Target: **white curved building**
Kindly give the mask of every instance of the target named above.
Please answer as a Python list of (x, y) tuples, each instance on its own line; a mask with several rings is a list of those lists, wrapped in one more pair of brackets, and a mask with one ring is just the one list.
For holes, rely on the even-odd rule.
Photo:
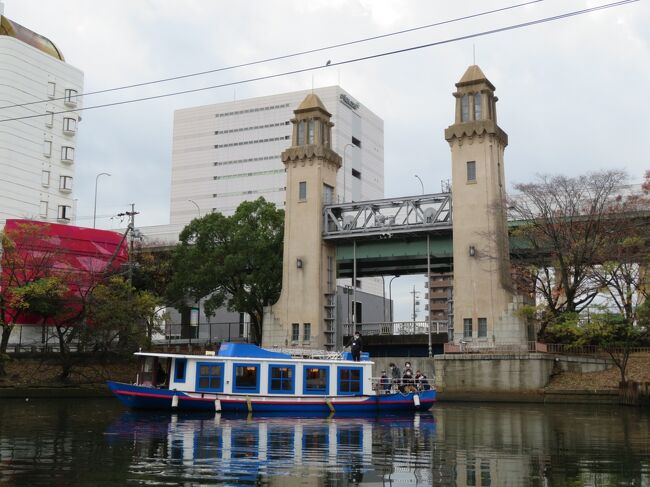
[(74, 217), (73, 197), (76, 137), (80, 117), (76, 111), (81, 105), (77, 95), (82, 93), (84, 72), (66, 63), (62, 52), (48, 39), (5, 17), (0, 2), (0, 226), (8, 218), (22, 218), (63, 223), (69, 223)]

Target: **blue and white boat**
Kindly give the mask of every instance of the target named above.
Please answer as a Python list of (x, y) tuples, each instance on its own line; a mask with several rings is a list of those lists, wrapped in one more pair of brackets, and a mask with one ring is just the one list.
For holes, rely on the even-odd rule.
[(217, 354), (198, 355), (139, 352), (135, 354), (143, 358), (141, 370), (134, 385), (108, 381), (109, 389), (127, 406), (133, 408), (193, 410), (248, 413), (335, 414), (368, 414), (425, 411), (431, 408), (436, 399), (436, 390), (384, 393), (378, 378), (372, 378), (373, 363), (366, 358), (358, 363), (335, 354), (308, 352), (290, 353), (268, 350), (249, 344), (224, 343)]

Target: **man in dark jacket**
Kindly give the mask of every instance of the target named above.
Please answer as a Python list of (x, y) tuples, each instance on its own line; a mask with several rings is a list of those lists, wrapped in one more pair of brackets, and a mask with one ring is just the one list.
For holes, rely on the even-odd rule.
[(352, 357), (352, 361), (360, 361), (360, 356), (362, 349), (362, 342), (361, 337), (359, 332), (357, 330), (351, 340), (349, 345), (351, 349)]

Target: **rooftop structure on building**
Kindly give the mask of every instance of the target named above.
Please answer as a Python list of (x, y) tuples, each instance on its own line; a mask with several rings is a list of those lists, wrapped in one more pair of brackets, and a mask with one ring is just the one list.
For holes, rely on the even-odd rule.
[(73, 191), (77, 126), (81, 117), (74, 111), (80, 107), (78, 96), (83, 90), (83, 73), (66, 62), (62, 52), (51, 40), (2, 15), (4, 6), (0, 3), (0, 78), (0, 185), (0, 226), (9, 218), (23, 218), (68, 224), (74, 217)]

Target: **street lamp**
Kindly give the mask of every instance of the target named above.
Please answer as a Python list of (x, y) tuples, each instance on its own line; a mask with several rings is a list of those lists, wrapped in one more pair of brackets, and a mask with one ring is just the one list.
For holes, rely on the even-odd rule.
[(97, 189), (98, 181), (99, 177), (103, 175), (110, 176), (112, 175), (109, 173), (103, 172), (98, 174), (97, 174), (95, 183), (94, 198), (94, 203), (93, 224), (93, 228), (97, 227), (96, 226), (96, 217), (97, 197)]
[(421, 185), (422, 193), (422, 194), (426, 193), (424, 191), (424, 186), (422, 181), (420, 177), (417, 174), (413, 176), (418, 179)]
[(343, 181), (343, 203), (345, 202), (346, 194), (346, 179), (347, 169), (345, 165), (346, 157), (346, 152), (348, 147), (357, 147), (357, 146), (351, 143), (347, 143), (344, 147), (343, 162), (343, 172), (344, 176)]
[(389, 291), (390, 311), (390, 320), (392, 323), (394, 319), (393, 315), (393, 311), (392, 290), (392, 284), (393, 280), (401, 276), (395, 275), (390, 279), (389, 284)]
[(201, 210), (199, 206), (194, 200), (190, 199), (188, 199), (188, 203), (189, 202), (193, 203), (196, 207), (199, 215), (199, 218), (201, 218)]

